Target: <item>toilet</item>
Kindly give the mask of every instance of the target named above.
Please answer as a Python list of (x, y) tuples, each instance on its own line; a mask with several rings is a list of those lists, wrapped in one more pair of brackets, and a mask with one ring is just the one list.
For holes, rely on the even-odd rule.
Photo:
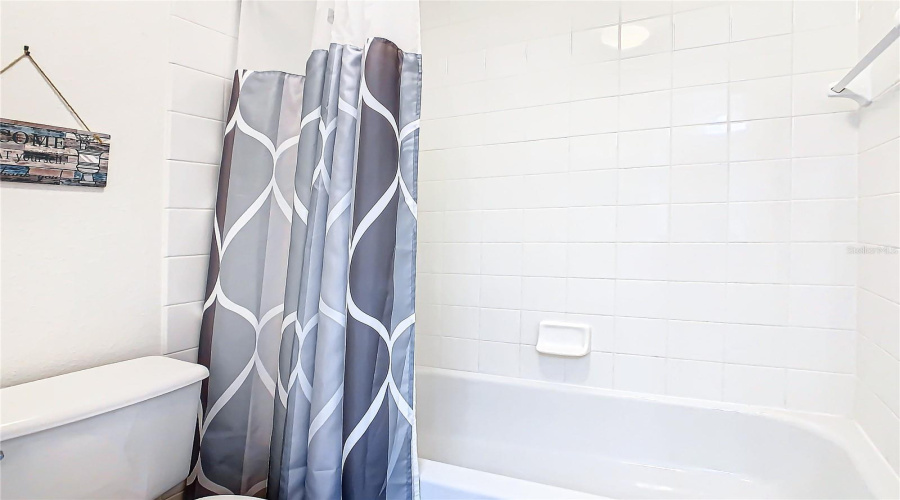
[(191, 449), (197, 424), (201, 381), (209, 375), (206, 367), (160, 356), (150, 356), (80, 371), (10, 387), (0, 390), (0, 497), (5, 500), (72, 499), (154, 499), (183, 481), (189, 474)]

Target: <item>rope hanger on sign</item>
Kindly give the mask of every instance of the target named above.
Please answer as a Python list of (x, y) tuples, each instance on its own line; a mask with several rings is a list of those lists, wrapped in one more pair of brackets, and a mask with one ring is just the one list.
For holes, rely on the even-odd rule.
[[(89, 132), (93, 132), (84, 121), (47, 75), (33, 58), (30, 52), (29, 46), (25, 45), (23, 49), (23, 54), (18, 57), (0, 70), (0, 76), (23, 59), (28, 59), (46, 82), (63, 102), (67, 108), (83, 127)], [(102, 139), (95, 133), (93, 137), (100, 143), (103, 143)]]

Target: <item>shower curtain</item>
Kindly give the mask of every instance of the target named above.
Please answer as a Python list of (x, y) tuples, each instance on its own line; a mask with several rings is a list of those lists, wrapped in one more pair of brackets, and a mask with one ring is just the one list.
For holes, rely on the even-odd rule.
[(315, 50), (308, 60), (305, 77), (277, 72), (241, 72), (235, 76), (225, 140), (198, 360), (210, 368), (210, 378), (204, 382), (187, 498), (218, 494), (240, 494), (278, 499), (418, 499), (413, 374), (418, 127), (421, 81), (421, 55), (403, 51), (385, 38), (372, 38), (362, 48), (333, 42), (327, 50)]

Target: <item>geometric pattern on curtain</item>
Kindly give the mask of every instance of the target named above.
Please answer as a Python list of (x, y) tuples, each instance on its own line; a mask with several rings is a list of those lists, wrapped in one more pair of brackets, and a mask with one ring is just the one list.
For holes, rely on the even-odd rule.
[(310, 194), (300, 200), (309, 209), (303, 222), (295, 215), (291, 245), (305, 252), (291, 252), (288, 270), (282, 357), (270, 469), (269, 496), (274, 499), (313, 498), (413, 498), (415, 485), (413, 389), (413, 358), (416, 210), (416, 163), (418, 132), (420, 73), (419, 55), (406, 55), (385, 39), (374, 39), (364, 50), (333, 44), (328, 51), (315, 51), (307, 64), (298, 159), (297, 192)]
[(388, 40), (375, 38), (363, 49), (338, 44), (311, 53), (305, 77), (277, 72), (246, 72), (236, 75), (225, 138), (201, 337), (199, 361), (210, 368), (210, 377), (204, 381), (188, 497), (216, 494), (244, 494), (279, 499), (418, 499), (413, 376), (418, 129), (421, 94), (421, 55), (404, 53)]

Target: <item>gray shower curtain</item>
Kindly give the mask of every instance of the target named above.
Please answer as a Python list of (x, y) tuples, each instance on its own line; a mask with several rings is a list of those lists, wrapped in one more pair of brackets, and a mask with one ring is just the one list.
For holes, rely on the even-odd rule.
[(418, 499), (413, 374), (418, 126), (421, 86), (421, 55), (404, 53), (388, 40), (374, 39), (363, 49), (335, 44), (310, 56), (305, 77), (277, 72), (243, 72), (235, 77), (224, 147), (200, 347), (200, 362), (210, 367), (210, 379), (204, 381), (188, 498), (216, 494), (241, 494), (279, 499)]

